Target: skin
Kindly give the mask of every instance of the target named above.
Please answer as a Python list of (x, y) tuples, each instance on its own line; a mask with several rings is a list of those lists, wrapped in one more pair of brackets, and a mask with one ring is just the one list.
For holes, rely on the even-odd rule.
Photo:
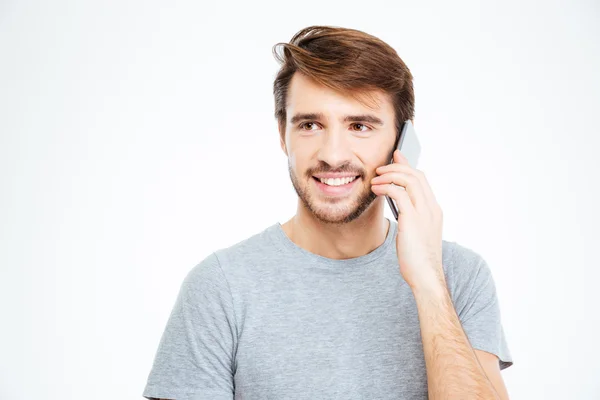
[[(385, 195), (389, 196), (397, 203), (400, 213), (396, 243), (400, 273), (412, 290), (417, 304), (427, 370), (429, 399), (509, 399), (500, 372), (498, 358), (492, 354), (472, 348), (463, 330), (450, 298), (442, 268), (442, 211), (423, 172), (411, 167), (399, 151), (394, 152), (394, 164), (388, 165), (389, 157), (396, 137), (395, 116), (391, 101), (384, 93), (370, 92), (376, 102), (371, 108), (350, 97), (340, 94), (313, 81), (300, 73), (295, 73), (290, 84), (287, 102), (287, 118), (285, 131), (280, 132), (281, 148), (287, 156), (291, 181), (298, 195), (297, 214), (282, 225), (284, 232), (297, 245), (315, 254), (334, 259), (345, 259), (363, 256), (383, 244), (390, 225), (384, 217)], [(343, 197), (330, 197), (319, 191), (312, 175), (320, 172), (350, 172), (361, 177), (350, 193)], [(373, 115), (382, 121), (380, 125), (365, 121), (342, 121), (346, 115)], [(320, 113), (320, 117), (291, 122), (295, 114)]]
[[(287, 102), (287, 119), (285, 132), (280, 132), (281, 146), (288, 158), (288, 166), (291, 180), (298, 195), (297, 215), (282, 225), (285, 232), (296, 244), (316, 254), (335, 259), (353, 258), (370, 252), (382, 244), (390, 226), (383, 216), (384, 204), (371, 189), (370, 180), (377, 176), (375, 169), (385, 164), (395, 140), (394, 111), (390, 102), (382, 102), (375, 111), (319, 85), (297, 72), (291, 80)], [(341, 171), (355, 171), (361, 177), (348, 197), (335, 199), (327, 198), (319, 193), (311, 175), (321, 172)], [(345, 115), (367, 114), (378, 115), (384, 126), (339, 121)], [(301, 121), (291, 124), (291, 118), (297, 113), (322, 112), (325, 118)]]

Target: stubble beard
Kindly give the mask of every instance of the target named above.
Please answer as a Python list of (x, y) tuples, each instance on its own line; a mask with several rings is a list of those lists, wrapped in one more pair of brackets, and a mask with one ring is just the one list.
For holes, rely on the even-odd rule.
[[(362, 190), (358, 197), (348, 205), (336, 207), (336, 203), (349, 203), (348, 198), (340, 199), (332, 199), (320, 201), (325, 206), (320, 206), (308, 190), (307, 186), (313, 183), (309, 181), (303, 186), (297, 177), (290, 164), (288, 163), (289, 174), (294, 188), (299, 198), (310, 213), (321, 222), (328, 224), (333, 224), (337, 225), (346, 224), (360, 217), (365, 210), (376, 200), (377, 195), (371, 191), (369, 187), (365, 188), (363, 184)], [(307, 179), (314, 179), (310, 177)]]

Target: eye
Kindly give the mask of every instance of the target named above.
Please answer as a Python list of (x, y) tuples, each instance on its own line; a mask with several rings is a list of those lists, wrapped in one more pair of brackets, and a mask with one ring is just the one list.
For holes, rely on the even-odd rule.
[[(313, 122), (306, 122), (301, 124), (300, 123), (299, 128), (302, 130), (307, 130), (303, 128), (307, 125), (315, 125), (315, 123)], [(308, 129), (308, 131), (314, 130), (312, 129)]]
[(357, 123), (351, 125), (355, 127), (357, 126), (366, 128), (368, 129), (362, 130), (354, 130), (353, 128), (353, 131), (358, 132), (365, 132), (369, 130), (370, 128), (363, 124)]

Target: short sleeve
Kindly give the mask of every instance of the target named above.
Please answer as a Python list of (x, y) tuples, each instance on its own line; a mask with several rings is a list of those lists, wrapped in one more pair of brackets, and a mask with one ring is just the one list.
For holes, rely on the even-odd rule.
[(234, 398), (233, 367), (237, 333), (231, 293), (215, 252), (198, 264), (188, 273), (183, 282), (161, 338), (143, 394), (146, 399), (158, 398), (182, 400), (230, 400)]
[(455, 289), (453, 298), (458, 315), (464, 330), (473, 348), (495, 354), (499, 359), (500, 369), (505, 369), (514, 364), (507, 342), (502, 324), (498, 297), (494, 280), (490, 269), (486, 261), (477, 253), (465, 247), (457, 246), (453, 257), (454, 269), (453, 278)]

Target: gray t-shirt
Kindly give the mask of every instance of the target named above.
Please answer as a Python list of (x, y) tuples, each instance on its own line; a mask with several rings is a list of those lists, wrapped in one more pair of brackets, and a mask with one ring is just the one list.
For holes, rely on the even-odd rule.
[[(163, 334), (143, 393), (143, 397), (183, 400), (280, 399), (427, 399), (427, 378), (416, 303), (411, 290), (400, 274), (395, 245), (397, 222), (392, 220), (385, 243), (364, 256), (343, 260), (330, 259), (306, 251), (292, 242), (278, 223), (234, 245), (210, 254), (190, 271), (185, 278)], [(502, 370), (513, 364), (503, 331), (495, 286), (489, 267), (479, 254), (454, 242), (443, 241), (443, 266), (453, 302), (472, 347), (498, 355)]]

